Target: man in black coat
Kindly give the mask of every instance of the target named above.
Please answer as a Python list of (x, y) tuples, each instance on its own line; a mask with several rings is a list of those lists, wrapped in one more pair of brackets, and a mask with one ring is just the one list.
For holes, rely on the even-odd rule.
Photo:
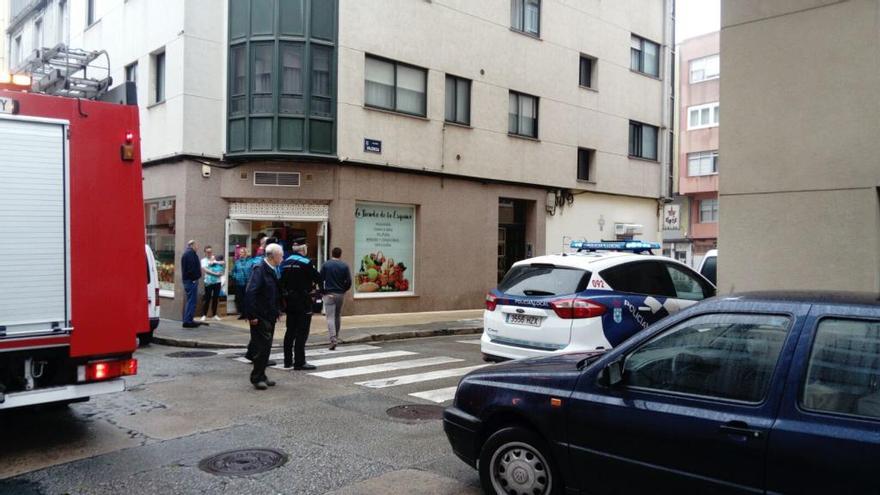
[(265, 371), (267, 367), (273, 341), (275, 325), (281, 313), (281, 295), (278, 270), (283, 257), (283, 250), (279, 244), (271, 244), (266, 247), (266, 257), (254, 268), (246, 288), (245, 295), (244, 317), (249, 321), (251, 333), (252, 354), (253, 368), (250, 378), (252, 384), (259, 390), (265, 390), (270, 386), (274, 386), (275, 382), (268, 379)]
[(194, 321), (199, 282), (202, 276), (202, 270), (200, 261), (196, 251), (198, 247), (196, 240), (191, 240), (187, 242), (187, 248), (181, 258), (182, 280), (186, 298), (184, 306), (183, 318), (183, 322), (182, 326), (186, 328), (194, 328), (199, 326), (200, 324)]
[(312, 370), (316, 367), (305, 362), (305, 344), (309, 334), (312, 315), (312, 291), (320, 282), (319, 274), (307, 257), (307, 247), (302, 239), (294, 242), (292, 248), (293, 254), (284, 261), (281, 266), (282, 275), (281, 280), (282, 291), (286, 305), (286, 330), (283, 347), (284, 355), (284, 368), (292, 367), (296, 370)]

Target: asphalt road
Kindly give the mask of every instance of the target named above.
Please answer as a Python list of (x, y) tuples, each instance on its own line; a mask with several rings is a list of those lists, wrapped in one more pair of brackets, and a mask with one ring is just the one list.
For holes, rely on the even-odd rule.
[[(170, 357), (183, 349), (155, 345), (138, 351), (139, 374), (127, 380), (128, 390), (57, 410), (34, 410), (0, 413), (0, 493), (29, 494), (207, 493), (296, 494), (479, 494), (477, 474), (453, 455), (438, 420), (395, 419), (385, 412), (390, 408), (407, 404), (450, 405), (450, 392), (465, 371), (483, 364), (475, 338), (453, 336), (383, 343), (370, 346), (342, 346), (333, 354), (315, 350), (309, 360), (321, 366), (313, 373), (269, 370), (278, 385), (267, 391), (256, 391), (248, 382), (249, 365), (236, 360), (241, 351), (223, 351), (207, 357)], [(199, 468), (200, 461), (228, 450), (270, 448), (284, 453), (286, 463), (263, 473), (240, 476), (213, 475)]]

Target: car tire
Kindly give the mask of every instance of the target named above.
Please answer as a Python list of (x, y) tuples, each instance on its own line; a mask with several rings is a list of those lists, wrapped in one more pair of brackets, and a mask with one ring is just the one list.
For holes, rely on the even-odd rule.
[(152, 331), (145, 333), (137, 335), (139, 347), (146, 346), (150, 345), (153, 339), (153, 332)]
[(546, 442), (534, 431), (518, 426), (513, 426), (498, 430), (489, 437), (481, 449), (478, 468), (481, 482), (484, 493), (504, 495), (523, 494), (534, 495), (539, 494), (546, 495), (564, 493), (564, 484)]

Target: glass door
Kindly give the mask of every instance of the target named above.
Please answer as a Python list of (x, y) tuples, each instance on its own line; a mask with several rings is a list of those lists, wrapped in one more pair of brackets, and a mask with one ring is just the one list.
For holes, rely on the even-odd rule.
[[(227, 297), (227, 314), (237, 313), (235, 302), (237, 295), (236, 293), (238, 288), (230, 279), (230, 273), (235, 263), (237, 263), (242, 256), (242, 249), (251, 249), (251, 221), (226, 219), (226, 257), (225, 270), (227, 285), (226, 291)], [(249, 253), (249, 256), (254, 256), (255, 253)]]

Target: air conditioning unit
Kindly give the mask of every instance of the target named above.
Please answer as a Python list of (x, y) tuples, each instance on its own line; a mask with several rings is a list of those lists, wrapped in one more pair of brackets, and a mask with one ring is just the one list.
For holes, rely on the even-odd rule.
[(643, 234), (643, 225), (639, 224), (615, 223), (615, 235), (621, 237), (632, 237)]

